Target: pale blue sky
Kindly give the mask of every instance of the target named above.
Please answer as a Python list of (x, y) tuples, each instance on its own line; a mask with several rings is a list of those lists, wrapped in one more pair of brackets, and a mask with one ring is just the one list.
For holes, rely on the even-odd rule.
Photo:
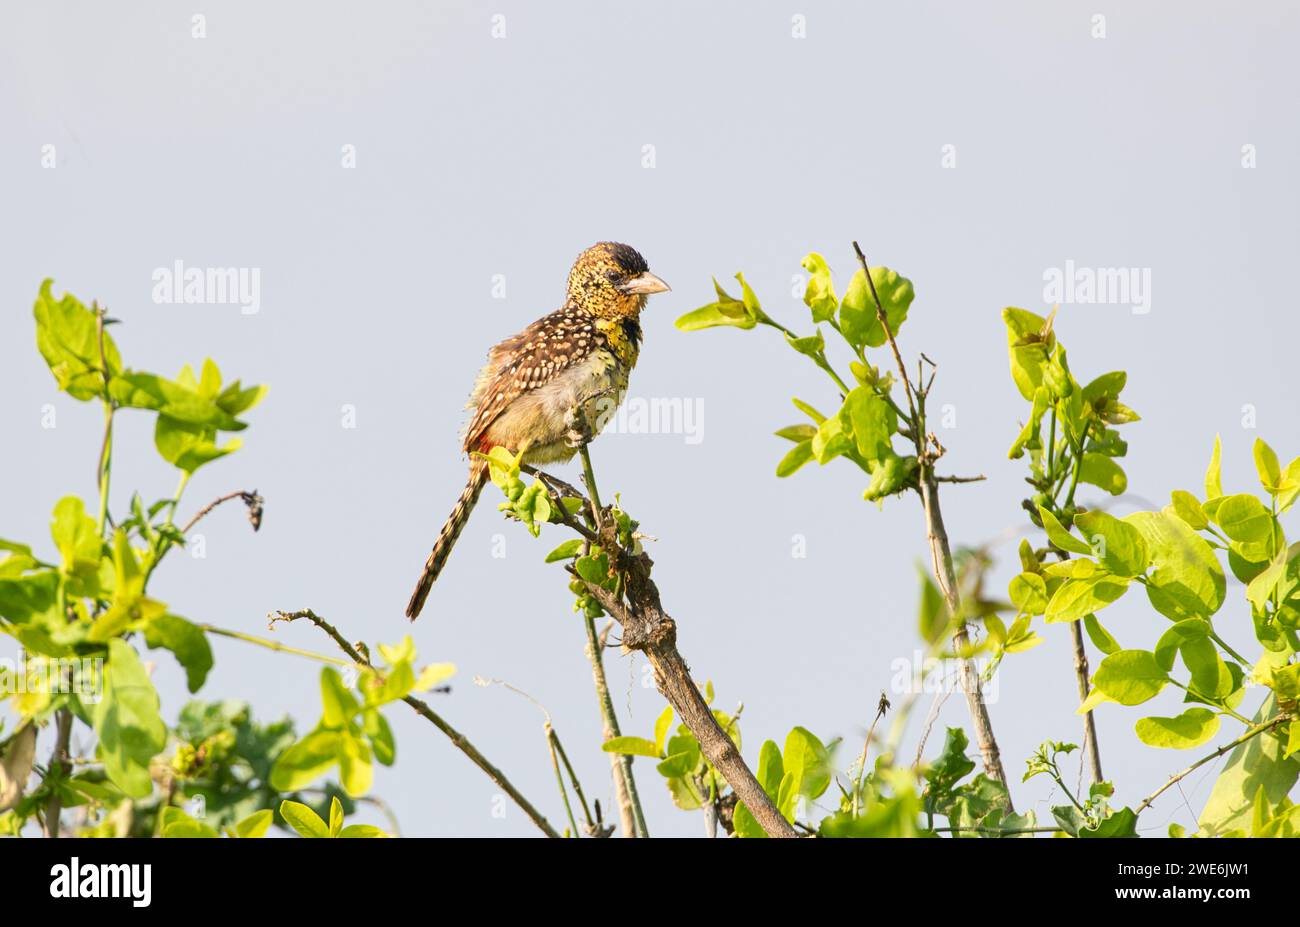
[[(600, 238), (631, 242), (675, 289), (651, 301), (632, 395), (703, 402), (702, 442), (671, 435), (604, 437), (593, 450), (606, 495), (616, 491), (655, 537), (656, 574), (693, 671), (714, 681), (723, 708), (744, 701), (745, 755), (798, 724), (857, 742), (896, 659), (915, 650), (915, 565), (926, 553), (917, 500), (863, 504), (864, 476), (842, 463), (778, 482), (776, 428), (797, 420), (788, 398), (833, 404), (823, 378), (767, 332), (676, 333), (671, 320), (711, 297), (710, 279), (743, 270), (771, 313), (806, 330), (806, 312), (790, 288), (804, 253), (821, 250), (843, 282), (852, 268), (850, 240), (913, 280), (918, 295), (901, 342), (940, 363), (934, 402), (953, 404), (957, 426), (941, 432), (953, 472), (986, 472), (988, 483), (944, 490), (950, 534), (976, 544), (1022, 524), (1023, 464), (1004, 458), (1025, 409), (1007, 374), (1001, 307), (1043, 309), (1043, 272), (1066, 264), (1149, 269), (1151, 312), (1110, 305), (1063, 305), (1057, 327), (1080, 379), (1117, 367), (1131, 371), (1126, 398), (1145, 418), (1127, 430), (1131, 492), (1162, 506), (1172, 488), (1198, 489), (1215, 432), (1224, 433), (1225, 481), (1242, 492), (1254, 486), (1249, 447), (1259, 433), (1287, 460), (1300, 452), (1288, 358), (1300, 326), (1292, 306), (1297, 230), (1296, 8), (1282, 3), (1091, 3), (487, 3), (11, 4), (0, 15), (0, 191), (7, 220), (0, 229), (0, 433), (7, 436), (0, 518), (3, 535), (44, 542), (50, 507), (66, 491), (92, 496), (99, 410), (61, 398), (35, 350), (30, 308), (41, 279), (112, 307), (126, 363), (169, 373), (210, 353), (230, 375), (271, 384), (237, 455), (200, 472), (183, 512), (229, 489), (257, 487), (267, 500), (265, 528), (255, 537), (235, 510), (206, 522), (206, 559), (174, 558), (158, 576), (154, 591), (186, 617), (260, 634), (270, 609), (310, 606), (359, 639), (394, 641), (411, 629), (423, 658), (459, 664), (454, 693), (433, 701), (558, 822), (562, 817), (535, 707), (503, 690), (474, 687), (474, 675), (507, 679), (547, 705), (589, 791), (608, 806), (609, 783), (581, 630), (559, 569), (540, 562), (561, 533), (535, 541), (482, 504), (413, 630), (401, 613), (432, 539), (465, 478), (457, 441), (463, 401), (488, 346), (559, 305), (572, 257)], [(529, 835), (521, 812), (492, 817), (494, 786), (424, 721), (395, 705), (399, 761), (375, 780), (409, 834)], [(1006, 661), (991, 714), (1013, 779), (1039, 741), (1079, 738), (1067, 630), (1051, 626), (1044, 647)], [(315, 665), (216, 640), (217, 665), (202, 695), (247, 697), (264, 719), (287, 711), (309, 728), (319, 713)], [(260, 269), (261, 309), (152, 303), (152, 270), (175, 262)], [(1141, 747), (1132, 731), (1138, 710), (1099, 710), (1103, 762), (1125, 803), (1141, 798), (1190, 757)], [(145, 417), (122, 416), (112, 501), (168, 494), (175, 478), (153, 453)], [(610, 655), (610, 680), (626, 732), (647, 734), (662, 706), (640, 660)], [(674, 809), (650, 764), (636, 763), (654, 834), (697, 834), (701, 819)], [(1133, 595), (1105, 615), (1126, 646), (1150, 646), (1165, 623)], [(1141, 819), (1147, 829), (1198, 811), (1210, 781), (1198, 773)], [(164, 654), (155, 674), (170, 716), (184, 700), (182, 674)], [(1252, 644), (1239, 585), (1219, 621), (1228, 640)], [(1062, 798), (1039, 780), (1017, 789), (1018, 804), (1043, 816)], [(329, 649), (310, 627), (275, 632), (296, 646)], [(945, 704), (940, 723), (967, 723), (960, 694)], [(996, 586), (1013, 573), (1014, 547), (1002, 546)], [(191, 38), (191, 13), (206, 15), (207, 38)], [(54, 403), (58, 428), (41, 429), (42, 404)], [(807, 38), (791, 38), (792, 15), (807, 16)], [(1256, 407), (1258, 430), (1242, 429), (1244, 405)], [(342, 146), (355, 145), (356, 169), (340, 167)], [(494, 274), (506, 275), (507, 299), (492, 298)], [(1095, 12), (1106, 14), (1106, 38), (1091, 37)], [(1245, 144), (1256, 145), (1257, 168), (1240, 166)], [(57, 168), (41, 168), (45, 144), (56, 146)], [(940, 166), (945, 144), (956, 146), (956, 169)], [(806, 538), (807, 558), (791, 557), (793, 536)], [(506, 39), (490, 35), (496, 13), (505, 15)], [(355, 407), (357, 428), (340, 427), (345, 405)], [(1175, 693), (1154, 704), (1175, 714)]]

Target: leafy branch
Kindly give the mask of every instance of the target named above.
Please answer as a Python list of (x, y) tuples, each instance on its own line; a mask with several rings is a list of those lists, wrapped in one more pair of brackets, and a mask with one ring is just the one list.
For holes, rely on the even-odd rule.
[[(566, 561), (573, 591), (579, 595), (577, 606), (589, 615), (610, 614), (621, 626), (623, 651), (642, 651), (654, 669), (656, 684), (693, 737), (699, 753), (718, 771), (769, 836), (792, 837), (797, 834), (746, 765), (732, 737), (727, 733), (691, 678), (689, 667), (677, 648), (677, 624), (663, 609), (658, 589), (650, 574), (653, 563), (640, 544), (636, 523), (619, 508), (598, 503), (589, 456), (583, 455), (590, 495), (536, 468), (523, 469), (519, 457), (497, 447), (486, 457), (491, 478), (507, 497), (501, 508), (536, 533), (545, 522), (565, 526), (579, 535), (552, 551), (547, 561)], [(519, 476), (522, 471), (536, 476), (536, 482), (526, 488)], [(573, 516), (584, 511), (590, 520), (584, 525)]]

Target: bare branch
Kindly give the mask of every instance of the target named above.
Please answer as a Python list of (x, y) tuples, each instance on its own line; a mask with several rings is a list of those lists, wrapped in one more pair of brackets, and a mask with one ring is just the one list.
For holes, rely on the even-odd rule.
[(226, 502), (239, 497), (247, 507), (249, 520), (255, 532), (259, 530), (263, 515), (264, 499), (254, 491), (236, 491), (219, 497), (201, 508), (181, 530), (181, 534), (186, 534), (201, 520), (217, 507)]
[(962, 685), (967, 699), (976, 741), (980, 749), (986, 774), (1007, 786), (1007, 779), (974, 662), (969, 656), (970, 640), (966, 622), (962, 616), (960, 596), (955, 575), (949, 541), (939, 503), (938, 481), (933, 468), (934, 462), (944, 451), (934, 437), (925, 433), (924, 397), (916, 397), (907, 369), (875, 287), (865, 255), (855, 240), (853, 246), (874, 300), (878, 319), (885, 333), (904, 385), (913, 422), (913, 437), (918, 463), (918, 487), (924, 510), (934, 575), (956, 624), (953, 641), (959, 662)]
[(1165, 791), (1197, 769), (1263, 733), (1271, 729), (1286, 718), (1282, 716), (1276, 716), (1249, 729), (1241, 736), (1204, 757), (1170, 778), (1167, 782), (1141, 802), (1135, 810), (1139, 814), (1147, 808)]
[[(402, 700), (441, 731), (521, 808), (541, 831), (549, 837), (560, 838), (559, 834), (546, 819), (518, 790), (502, 771), (485, 758), (466, 736), (451, 726), (424, 701), (412, 695), (406, 695)], [(345, 654), (355, 662), (372, 669), (368, 655), (356, 646), (348, 642), (336, 628), (308, 608), (291, 612), (280, 611), (273, 614), (271, 619), (290, 622), (299, 619), (307, 619), (331, 637)]]

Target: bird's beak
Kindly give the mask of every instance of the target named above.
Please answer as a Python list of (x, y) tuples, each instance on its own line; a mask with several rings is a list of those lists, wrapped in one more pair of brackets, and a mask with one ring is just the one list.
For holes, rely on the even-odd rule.
[(671, 290), (669, 285), (660, 278), (647, 271), (627, 281), (621, 288), (624, 293), (638, 295), (647, 295)]

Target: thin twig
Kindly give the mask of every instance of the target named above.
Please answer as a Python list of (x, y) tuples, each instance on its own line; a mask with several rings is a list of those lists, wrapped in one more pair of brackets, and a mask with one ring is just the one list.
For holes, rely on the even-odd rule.
[[(616, 797), (625, 836), (648, 837), (648, 830), (634, 777), (631, 757), (624, 754), (610, 753), (610, 759), (614, 780)], [(609, 688), (603, 661), (603, 651), (600, 647), (593, 616), (583, 614), (587, 640), (586, 653), (592, 668), (593, 680), (601, 713), (604, 742), (622, 735)], [(583, 477), (590, 496), (587, 501), (588, 527), (593, 533), (599, 532), (602, 515), (602, 508), (588, 448), (585, 443), (579, 448), (583, 469)]]
[(866, 767), (869, 747), (872, 741), (875, 728), (878, 722), (892, 705), (883, 690), (878, 701), (877, 711), (868, 729), (864, 742), (859, 764), (859, 770), (855, 785), (852, 804), (852, 812), (854, 817), (858, 816), (860, 809), (860, 800), (862, 784)]
[(202, 519), (218, 506), (228, 501), (238, 498), (242, 499), (248, 509), (248, 515), (254, 531), (259, 530), (263, 512), (264, 499), (254, 491), (236, 491), (219, 497), (201, 508), (181, 530), (181, 534), (188, 534), (195, 526)]
[(556, 740), (549, 721), (545, 725), (546, 738), (550, 757), (566, 814), (569, 821), (572, 835), (575, 839), (579, 836), (579, 831), (565, 785), (556, 746)]
[[(1082, 631), (1082, 620), (1077, 620), (1070, 623), (1073, 649), (1076, 685), (1081, 705), (1086, 702), (1091, 687), (1089, 662)], [(1104, 778), (1102, 770), (1094, 712), (1090, 709), (1083, 715), (1084, 737), (1084, 761), (1087, 765), (1094, 784), (1102, 782)], [(1053, 546), (1052, 549), (1062, 561), (1070, 559), (1070, 553)]]
[[(598, 823), (594, 821), (579, 780), (568, 758), (558, 734), (554, 729), (553, 719), (549, 711), (543, 703), (526, 691), (502, 679), (476, 676), (474, 682), (480, 686), (499, 686), (526, 699), (541, 711), (544, 717), (543, 729), (552, 755), (553, 764), (557, 759), (563, 761), (575, 792), (580, 801), (590, 836), (608, 836), (612, 829), (602, 830)], [(576, 836), (577, 830), (561, 779), (561, 791)]]
[[(1074, 664), (1078, 693), (1082, 704), (1088, 698), (1090, 671), (1088, 658), (1082, 635), (1081, 621), (1075, 621), (1071, 623), (1074, 658)], [(1104, 778), (1101, 765), (1094, 713), (1091, 709), (1084, 714), (1084, 751), (1093, 784), (1102, 782)]]
[[(539, 811), (524, 797), (499, 768), (494, 765), (461, 733), (449, 724), (422, 700), (408, 694), (401, 699), (446, 735), (454, 745), (482, 770), (514, 801), (546, 836), (558, 839), (560, 835)], [(281, 611), (274, 613), (273, 620), (291, 621), (304, 618), (310, 621), (332, 638), (344, 653), (355, 662), (373, 670), (371, 662), (332, 625), (309, 609), (290, 612)]]
[(918, 741), (913, 765), (913, 769), (919, 769), (922, 762), (924, 749), (942, 708), (952, 693), (952, 688), (946, 685), (946, 677), (944, 683), (936, 693), (929, 711), (920, 737)]
[(205, 623), (196, 625), (206, 633), (238, 640), (249, 643), (274, 651), (303, 657), (314, 661), (347, 668), (365, 668), (366, 664), (292, 647), (279, 641), (224, 628)]
[(589, 835), (596, 837), (607, 837), (612, 833), (613, 827), (602, 827), (598, 820), (593, 819), (592, 813), (589, 807), (579, 780), (558, 736), (552, 728), (549, 733), (554, 743), (555, 748), (567, 772), (575, 793), (580, 803), (586, 822)]
[(1006, 787), (1007, 779), (981, 687), (979, 676), (969, 655), (970, 641), (954, 570), (950, 546), (939, 503), (938, 481), (932, 465), (943, 450), (933, 435), (925, 433), (924, 398), (917, 399), (905, 364), (875, 287), (865, 255), (855, 240), (853, 246), (875, 303), (877, 317), (887, 338), (905, 388), (913, 425), (913, 436), (918, 465), (918, 487), (926, 519), (928, 540), (931, 549), (934, 576), (944, 596), (956, 626), (953, 641), (977, 743), (980, 749), (986, 773)]
[(1165, 791), (1199, 768), (1272, 728), (1282, 721), (1287, 719), (1283, 716), (1276, 716), (1249, 729), (1241, 736), (1204, 757), (1170, 778), (1167, 782), (1141, 802), (1135, 810), (1139, 814), (1147, 808)]
[[(70, 767), (69, 745), (73, 721), (71, 709), (63, 708), (57, 712), (57, 731), (56, 740), (45, 779), (55, 774), (56, 766), (60, 771), (60, 775), (66, 775)], [(60, 834), (60, 820), (62, 808), (60, 787), (52, 789), (45, 817), (46, 833), (49, 838), (58, 838)]]
[[(585, 587), (622, 626), (624, 647), (644, 652), (654, 670), (657, 686), (699, 743), (703, 754), (722, 775), (765, 832), (771, 837), (794, 837), (798, 834), (776, 807), (745, 763), (733, 740), (724, 732), (691, 677), (689, 668), (676, 647), (676, 623), (662, 610), (656, 588), (648, 575), (648, 557), (643, 553), (636, 558), (620, 556), (630, 568), (627, 586), (630, 604), (625, 604), (603, 587), (583, 580)], [(603, 549), (617, 549), (615, 545)]]

